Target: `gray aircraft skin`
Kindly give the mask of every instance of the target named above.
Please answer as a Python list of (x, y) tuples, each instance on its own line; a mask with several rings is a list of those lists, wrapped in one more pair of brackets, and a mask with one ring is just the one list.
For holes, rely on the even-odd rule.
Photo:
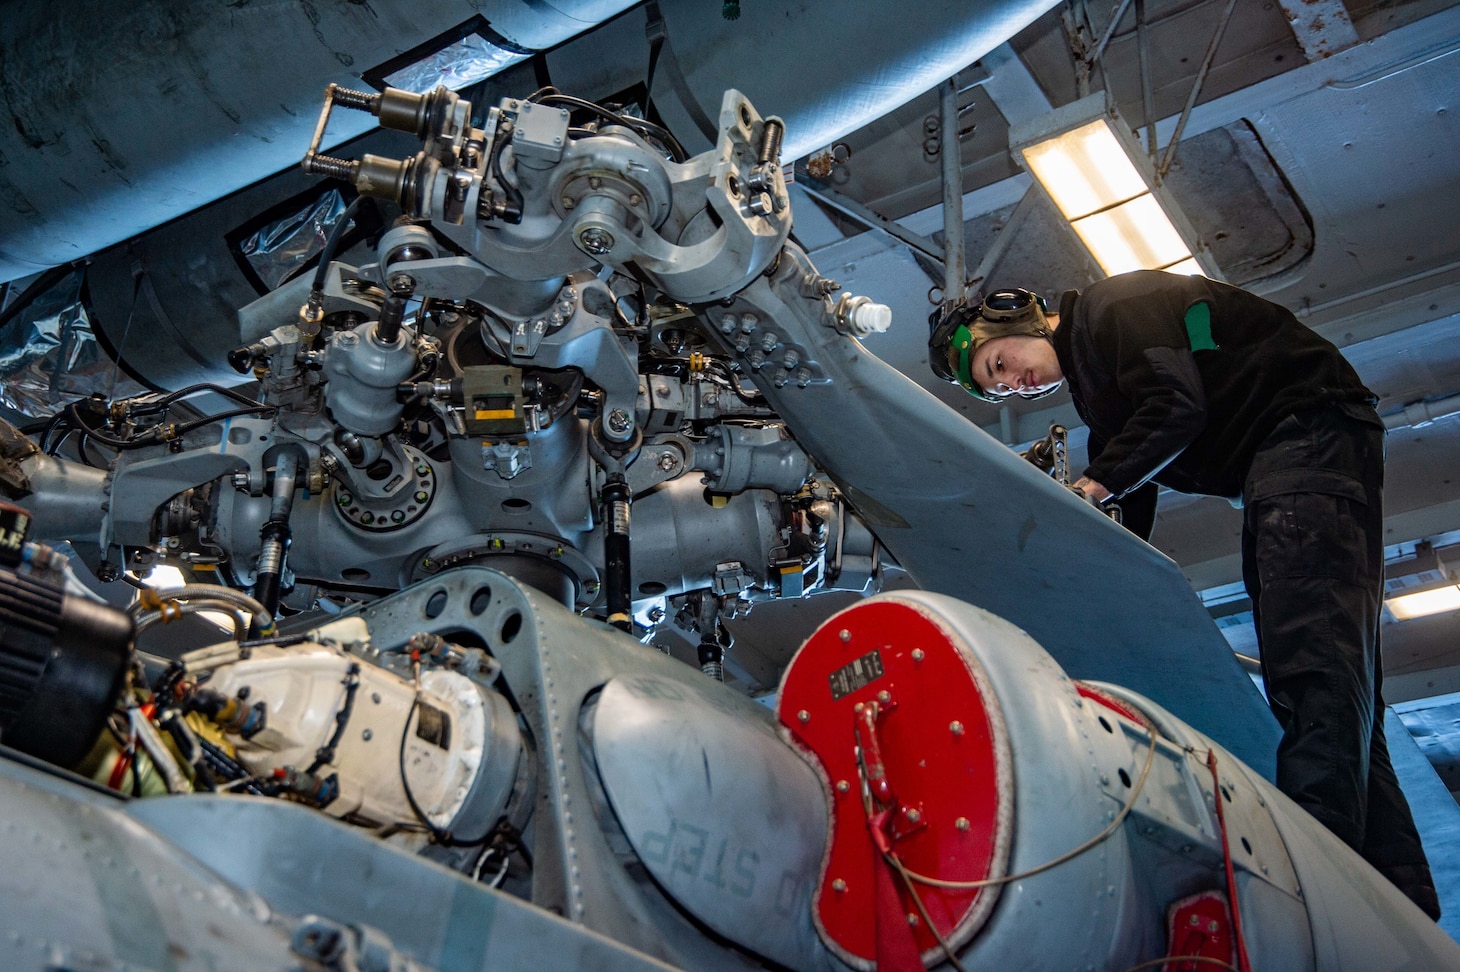
[[(206, 609), (238, 617), (234, 632), (194, 626), (168, 654), (124, 653), (119, 696), (77, 703), (76, 721), (104, 719), (117, 741), (98, 782), (12, 749), (0, 763), (0, 813), (7, 824), (0, 945), (6, 969), (894, 968), (894, 939), (929, 967), (1130, 969), (1196, 947), (1167, 923), (1215, 900), (1227, 967), (1325, 970), (1460, 967), (1460, 949), (1383, 879), (1267, 782), (1277, 733), (1261, 699), (1174, 564), (868, 352), (859, 339), (888, 326), (888, 309), (825, 278), (794, 240), (781, 149), (798, 138), (794, 113), (765, 117), (739, 89), (720, 94), (707, 149), (691, 156), (656, 126), (602, 112), (590, 126), (560, 95), (523, 92), (477, 107), (448, 90), (361, 92), (327, 79), (324, 113), (289, 128), (315, 203), (340, 190), (364, 202), (330, 222), (378, 210), (382, 231), (235, 309), (228, 342), (156, 312), (189, 383), (251, 372), (258, 388), (199, 419), (155, 391), (67, 413), (35, 443), (5, 437), (32, 541), (75, 550), (75, 567), (35, 543), (0, 579), (7, 590), (43, 588), (66, 632), (120, 617), (139, 637)], [(829, 650), (951, 665), (970, 680), (969, 716), (933, 725), (912, 678), (873, 672), (830, 694), (859, 754), (864, 711), (891, 737), (954, 733), (982, 717), (995, 773), (969, 792), (994, 793), (988, 887), (948, 896), (908, 878), (897, 923), (871, 950), (836, 921), (842, 822), (877, 807), (874, 775), (838, 780), (801, 730), (823, 710), (771, 710), (724, 685), (724, 622), (762, 602), (836, 590), (871, 593), (895, 570), (921, 590), (879, 594), (829, 619), (787, 668), (787, 682)], [(97, 607), (74, 573), (176, 564), (192, 579), (120, 609)], [(928, 819), (887, 792), (884, 808), (917, 825), (891, 835), (902, 852), (970, 830), (967, 816)], [(372, 117), (393, 133), (362, 154), (328, 148), (326, 119)], [(1010, 2), (968, 27), (975, 58), (1042, 11)], [(52, 699), (80, 649), (57, 634), (54, 653), (13, 685)], [(544, 47), (624, 5), (557, 6), (561, 32), (512, 46)], [(115, 256), (97, 260), (96, 291), (151, 286)], [(698, 645), (699, 671), (652, 647), (673, 628)], [(103, 467), (55, 446), (63, 428), (109, 450)], [(119, 217), (92, 225), (87, 247), (106, 247), (141, 227)], [(884, 610), (939, 633), (925, 643), (871, 623)], [(3, 249), (54, 261), (20, 231)], [(1079, 612), (1046, 608), (1052, 591), (1083, 599)], [(1142, 611), (1091, 590), (1141, 591)], [(38, 716), (21, 701), (3, 739)], [(68, 713), (47, 709), (43, 725), (64, 728)]]

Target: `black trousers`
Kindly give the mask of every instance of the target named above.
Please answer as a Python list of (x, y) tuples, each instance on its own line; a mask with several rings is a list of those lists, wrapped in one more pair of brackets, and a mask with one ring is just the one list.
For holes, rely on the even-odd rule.
[(1382, 672), (1379, 641), (1384, 566), (1382, 520), (1384, 427), (1371, 407), (1333, 405), (1302, 411), (1282, 421), (1260, 446), (1244, 487), (1243, 574), (1252, 605), (1269, 704), (1284, 731), (1277, 755), (1277, 787), (1360, 854), (1434, 918), (1440, 913), (1427, 861), (1407, 803), (1392, 769), (1383, 727)]

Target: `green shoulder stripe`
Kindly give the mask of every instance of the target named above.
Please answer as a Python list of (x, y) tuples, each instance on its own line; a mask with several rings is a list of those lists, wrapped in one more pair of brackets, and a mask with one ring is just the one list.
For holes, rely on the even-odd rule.
[(1210, 305), (1203, 300), (1192, 305), (1186, 313), (1184, 320), (1190, 346), (1192, 351), (1219, 349), (1212, 336)]

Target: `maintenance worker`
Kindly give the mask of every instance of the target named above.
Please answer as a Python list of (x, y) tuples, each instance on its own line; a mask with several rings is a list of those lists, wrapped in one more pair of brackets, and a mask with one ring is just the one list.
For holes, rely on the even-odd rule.
[(1067, 381), (1075, 407), (1090, 430), (1090, 463), (1073, 487), (1098, 504), (1116, 499), (1148, 537), (1157, 483), (1183, 492), (1225, 497), (1243, 503), (1242, 565), (1253, 610), (1268, 701), (1284, 732), (1277, 753), (1277, 787), (1359, 853), (1431, 917), (1441, 914), (1428, 862), (1391, 764), (1383, 727), (1379, 633), (1383, 580), (1382, 494), (1385, 429), (1373, 406), (1377, 401), (1336, 347), (1299, 322), (1286, 308), (1239, 289), (1198, 276), (1136, 270), (1063, 294), (1057, 315), (1047, 313), (1039, 298), (1023, 289), (993, 292), (977, 307), (955, 309), (935, 328), (929, 350), (934, 371), (985, 401), (1044, 397)]

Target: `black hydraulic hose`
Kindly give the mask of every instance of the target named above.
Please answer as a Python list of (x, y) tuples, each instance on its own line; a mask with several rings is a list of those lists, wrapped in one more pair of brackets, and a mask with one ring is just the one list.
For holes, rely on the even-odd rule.
[(328, 269), (334, 259), (341, 241), (364, 197), (357, 195), (345, 209), (333, 227), (321, 253), (312, 288), (315, 294), (322, 294), (327, 280)]
[[(77, 404), (73, 402), (63, 411), (67, 419), (73, 426), (107, 447), (124, 450), (144, 447), (164, 441), (162, 426), (155, 427), (144, 434), (126, 440), (113, 437), (88, 424), (81, 416)], [(213, 422), (249, 414), (273, 413), (277, 411), (276, 406), (256, 405), (230, 410), (175, 426), (170, 437), (175, 438)]]
[(502, 169), (501, 160), (503, 149), (511, 134), (511, 126), (502, 126), (496, 135), (491, 152), (489, 162), (493, 175), (507, 197), (508, 203), (502, 214), (504, 221), (514, 224), (520, 224), (523, 217), (524, 199), (519, 187), (507, 181)]
[(630, 508), (633, 495), (622, 473), (610, 474), (602, 492), (605, 528), (605, 590), (609, 624), (625, 631), (632, 631), (632, 601), (630, 585)]

